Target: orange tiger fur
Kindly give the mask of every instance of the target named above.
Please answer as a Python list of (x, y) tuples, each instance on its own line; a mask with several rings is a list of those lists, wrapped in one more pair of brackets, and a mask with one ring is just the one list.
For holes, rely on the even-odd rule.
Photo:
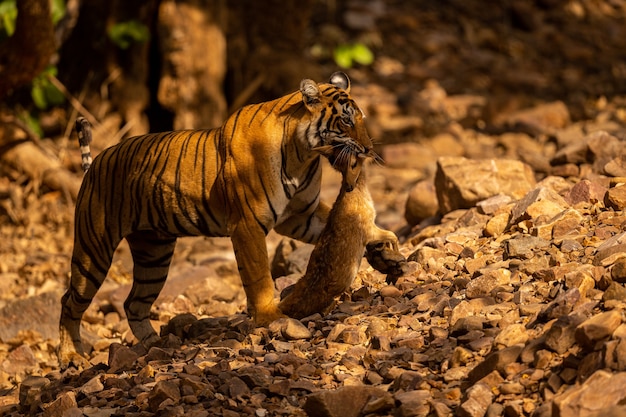
[[(165, 282), (177, 237), (197, 235), (231, 237), (248, 304), (248, 312), (260, 326), (282, 316), (274, 296), (274, 286), (270, 273), (265, 237), (270, 230), (307, 242), (316, 242), (329, 214), (329, 207), (319, 201), (321, 174), (320, 155), (314, 148), (330, 145), (336, 151), (324, 152), (332, 164), (344, 152), (368, 153), (372, 144), (364, 125), (362, 112), (349, 95), (350, 80), (344, 73), (334, 73), (329, 83), (318, 84), (310, 80), (303, 80), (298, 91), (272, 101), (243, 107), (231, 116), (217, 129), (149, 134), (130, 138), (100, 153), (87, 171), (76, 203), (74, 248), (71, 263), (71, 283), (61, 302), (59, 361), (64, 368), (70, 364), (85, 365), (79, 328), (82, 316), (104, 280), (109, 269), (114, 251), (122, 239), (128, 240), (134, 263), (134, 283), (124, 306), (131, 330), (138, 340), (148, 347), (159, 338), (149, 322), (149, 311)], [(361, 165), (346, 168), (352, 183), (347, 188), (354, 187)]]

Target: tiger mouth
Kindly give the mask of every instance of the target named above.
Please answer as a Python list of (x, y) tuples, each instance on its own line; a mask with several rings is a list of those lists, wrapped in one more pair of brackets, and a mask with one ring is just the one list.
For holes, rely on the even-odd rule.
[(361, 159), (366, 159), (370, 158), (375, 161), (381, 163), (383, 159), (373, 150), (375, 149), (363, 145), (350, 138), (344, 141), (336, 142), (333, 146), (333, 152), (328, 155), (329, 162), (337, 169), (342, 170), (346, 165), (350, 163), (351, 156)]

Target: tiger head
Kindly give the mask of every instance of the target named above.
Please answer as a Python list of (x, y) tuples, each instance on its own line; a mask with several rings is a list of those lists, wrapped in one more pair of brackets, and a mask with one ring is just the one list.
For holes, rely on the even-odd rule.
[(371, 157), (377, 160), (381, 159), (373, 152), (373, 144), (366, 130), (363, 113), (349, 94), (350, 88), (350, 80), (344, 72), (336, 72), (330, 78), (329, 83), (317, 83), (309, 79), (302, 80), (300, 87), (304, 104), (313, 117), (312, 122), (306, 133), (311, 148), (326, 156), (333, 167), (342, 173), (349, 190), (354, 187), (361, 171), (362, 163), (352, 163), (366, 157)]

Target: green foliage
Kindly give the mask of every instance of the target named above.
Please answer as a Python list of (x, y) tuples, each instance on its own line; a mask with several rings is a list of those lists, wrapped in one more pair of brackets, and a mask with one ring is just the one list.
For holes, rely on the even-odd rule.
[(32, 81), (31, 90), (31, 97), (35, 106), (41, 110), (44, 110), (51, 106), (62, 104), (65, 100), (63, 93), (56, 88), (50, 81), (49, 76), (57, 76), (57, 68), (53, 66), (49, 66)]
[(135, 20), (128, 20), (130, 21), (121, 22), (114, 25), (109, 28), (108, 33), (109, 38), (119, 47), (122, 49), (127, 49), (134, 42), (140, 43), (148, 40), (151, 35), (147, 26)]
[(16, 0), (0, 0), (0, 40), (5, 39), (13, 34), (15, 30), (15, 24), (17, 16), (17, 11)]
[[(12, 36), (15, 30), (15, 26), (18, 12), (17, 7), (16, 0), (0, 0), (0, 40), (2, 40)], [(53, 24), (57, 23), (66, 15), (66, 4), (65, 0), (50, 0), (51, 8), (51, 17)]]
[(51, 0), (51, 16), (53, 24), (55, 25), (65, 16), (66, 12), (66, 0)]
[(333, 57), (337, 65), (343, 68), (351, 68), (355, 62), (362, 65), (371, 65), (374, 60), (374, 54), (364, 43), (355, 43), (353, 44), (342, 44), (336, 47), (333, 52)]
[(43, 131), (40, 124), (39, 120), (26, 110), (23, 110), (17, 114), (17, 117), (24, 122), (27, 127), (35, 134), (39, 137), (43, 137)]

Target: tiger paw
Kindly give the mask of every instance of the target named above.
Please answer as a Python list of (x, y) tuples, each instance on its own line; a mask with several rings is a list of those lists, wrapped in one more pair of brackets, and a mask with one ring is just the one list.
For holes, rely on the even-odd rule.
[(58, 354), (59, 366), (61, 370), (66, 370), (70, 368), (74, 368), (80, 371), (90, 368), (92, 366), (90, 362), (83, 356), (76, 352), (71, 351), (69, 352), (61, 352)]
[(260, 327), (264, 327), (277, 320), (283, 318), (288, 317), (275, 305), (271, 308), (265, 309), (261, 311), (257, 311), (257, 313), (254, 318), (255, 324)]

